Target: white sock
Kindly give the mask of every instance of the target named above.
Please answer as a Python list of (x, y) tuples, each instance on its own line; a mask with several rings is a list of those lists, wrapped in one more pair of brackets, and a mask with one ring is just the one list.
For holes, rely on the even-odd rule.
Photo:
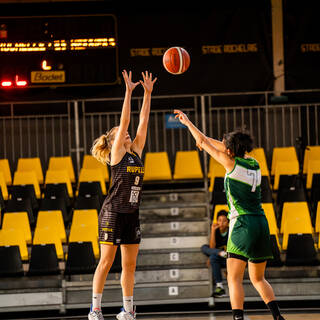
[(125, 311), (128, 312), (133, 312), (133, 296), (123, 296), (123, 306)]
[(217, 284), (216, 282), (216, 287), (218, 287), (222, 289), (224, 289), (223, 284), (222, 282), (218, 282)]
[(101, 303), (102, 297), (102, 293), (93, 293), (92, 298), (92, 310), (93, 312), (96, 308), (97, 309), (101, 310)]

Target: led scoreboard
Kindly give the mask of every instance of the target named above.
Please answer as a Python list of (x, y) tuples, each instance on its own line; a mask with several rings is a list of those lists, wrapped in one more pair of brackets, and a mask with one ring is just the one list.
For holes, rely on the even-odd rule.
[(35, 87), (59, 87), (105, 85), (118, 83), (119, 75), (117, 37), (117, 23), (115, 15), (103, 14), (97, 15), (18, 17), (0, 17), (0, 88)]

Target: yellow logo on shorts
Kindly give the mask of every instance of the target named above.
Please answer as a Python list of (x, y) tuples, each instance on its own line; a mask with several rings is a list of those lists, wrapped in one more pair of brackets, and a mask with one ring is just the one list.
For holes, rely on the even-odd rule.
[(106, 241), (108, 238), (108, 234), (106, 232), (104, 235), (104, 240)]

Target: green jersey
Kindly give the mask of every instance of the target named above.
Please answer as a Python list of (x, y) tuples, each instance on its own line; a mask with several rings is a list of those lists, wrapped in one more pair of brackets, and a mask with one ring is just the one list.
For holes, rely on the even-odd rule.
[(235, 157), (235, 164), (233, 169), (230, 173), (226, 173), (224, 182), (229, 210), (229, 219), (242, 215), (264, 215), (264, 212), (261, 206), (261, 173), (259, 164), (254, 158), (243, 158)]

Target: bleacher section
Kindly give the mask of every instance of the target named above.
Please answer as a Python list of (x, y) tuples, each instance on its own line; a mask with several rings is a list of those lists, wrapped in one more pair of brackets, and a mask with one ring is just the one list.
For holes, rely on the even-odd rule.
[[(91, 300), (92, 276), (99, 258), (98, 229), (98, 213), (109, 188), (110, 176), (108, 169), (89, 155), (84, 155), (80, 172), (76, 174), (70, 157), (60, 157), (50, 158), (47, 168), (42, 168), (39, 158), (20, 158), (16, 168), (11, 168), (8, 159), (0, 159), (0, 192), (1, 218), (0, 241), (0, 287), (1, 293), (0, 311), (9, 311), (21, 306), (23, 300), (25, 310), (35, 307), (35, 301), (47, 301), (38, 309), (56, 309), (88, 307)], [(172, 165), (166, 152), (145, 153), (145, 185), (140, 212), (142, 239), (137, 264), (135, 296), (136, 304), (160, 304), (228, 301), (228, 297), (216, 299), (209, 298), (212, 291), (211, 273), (206, 264), (207, 259), (200, 251), (200, 246), (208, 242), (211, 220), (215, 221), (218, 210), (228, 210), (224, 189), (225, 169), (211, 157), (208, 164), (208, 177), (204, 177), (203, 168), (198, 151), (178, 151)], [(275, 260), (268, 262), (267, 274), (279, 298), (291, 296), (280, 287), (284, 284), (293, 291), (299, 285), (299, 293), (292, 295), (292, 299), (303, 299), (304, 294), (319, 299), (320, 283), (313, 270), (319, 272), (320, 226), (320, 156), (319, 147), (311, 146), (306, 149), (303, 163), (299, 164), (294, 147), (274, 148), (270, 166), (263, 148), (253, 150), (249, 155), (259, 160), (262, 176), (261, 188), (262, 205), (269, 223)], [(121, 260), (119, 249), (108, 279), (103, 298), (103, 306), (120, 306), (122, 302), (120, 282)], [(250, 301), (261, 300), (252, 287), (246, 274), (245, 292)], [(209, 188), (205, 189), (204, 178), (209, 180)], [(10, 305), (6, 304), (10, 297), (16, 297)], [(313, 290), (308, 284), (313, 281)]]

